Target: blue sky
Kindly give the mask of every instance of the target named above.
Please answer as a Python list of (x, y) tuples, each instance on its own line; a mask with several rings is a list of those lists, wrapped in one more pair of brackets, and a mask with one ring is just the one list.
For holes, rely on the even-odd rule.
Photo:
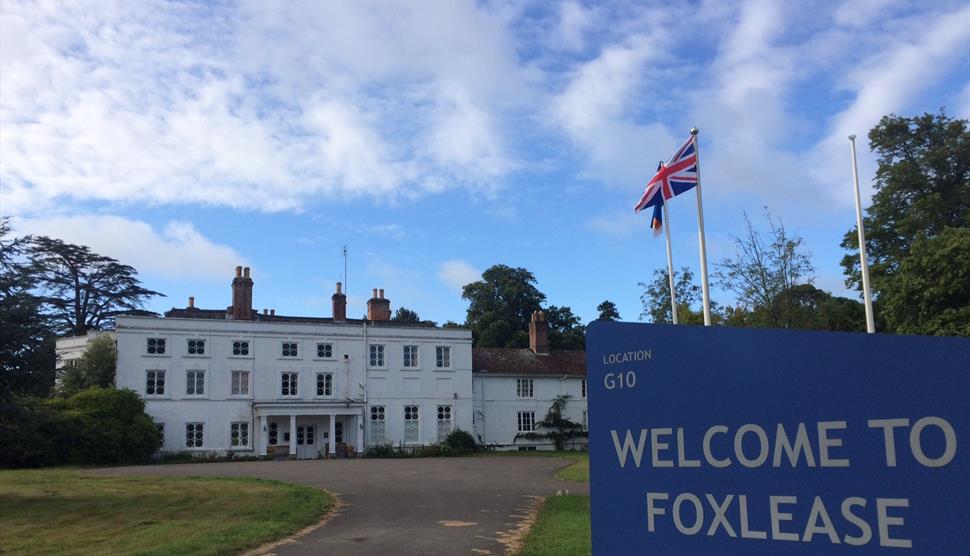
[[(882, 115), (946, 111), (962, 119), (970, 115), (970, 8), (965, 1), (737, 2), (590, 3), (574, 2), (136, 2), (57, 3), (5, 1), (0, 5), (0, 214), (13, 216), (17, 232), (50, 235), (86, 245), (136, 267), (145, 285), (169, 295), (150, 304), (155, 311), (183, 305), (191, 294), (206, 308), (227, 307), (234, 265), (253, 267), (255, 306), (289, 314), (329, 316), (334, 282), (343, 279), (342, 245), (349, 247), (349, 315), (361, 315), (372, 288), (384, 288), (394, 307), (406, 306), (435, 321), (465, 320), (460, 287), (497, 262), (531, 269), (551, 304), (568, 305), (587, 322), (602, 299), (614, 300), (626, 320), (640, 315), (638, 283), (666, 264), (663, 242), (650, 236), (647, 215), (633, 216), (632, 207), (656, 167), (698, 126), (710, 263), (734, 254), (730, 235), (743, 233), (743, 210), (760, 226), (764, 206), (804, 239), (814, 258), (816, 285), (843, 295), (839, 241), (854, 222), (848, 134), (860, 135), (860, 176), (868, 199), (876, 163), (863, 137)], [(671, 203), (674, 264), (698, 270), (695, 195), (684, 195)]]

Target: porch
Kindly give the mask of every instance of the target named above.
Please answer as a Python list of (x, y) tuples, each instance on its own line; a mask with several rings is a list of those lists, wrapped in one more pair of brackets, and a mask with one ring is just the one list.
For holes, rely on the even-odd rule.
[(258, 401), (253, 404), (254, 416), (258, 424), (256, 443), (259, 455), (265, 456), (272, 452), (277, 455), (282, 454), (290, 459), (314, 459), (322, 457), (333, 457), (337, 454), (338, 446), (343, 445), (347, 451), (362, 452), (364, 435), (364, 404), (347, 402), (298, 402)]

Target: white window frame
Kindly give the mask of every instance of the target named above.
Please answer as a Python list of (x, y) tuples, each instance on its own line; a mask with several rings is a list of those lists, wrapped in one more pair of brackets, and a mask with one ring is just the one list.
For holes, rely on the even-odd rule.
[[(194, 338), (186, 338), (186, 347), (185, 356), (187, 357), (200, 358), (209, 356), (209, 344), (207, 338), (192, 337)], [(198, 342), (201, 342), (202, 353), (198, 353), (198, 349), (199, 347)], [(193, 348), (190, 347), (190, 342), (196, 342), (196, 346)], [(191, 353), (189, 349), (195, 349), (197, 353)]]
[[(536, 426), (535, 411), (517, 411), (517, 431), (520, 433), (536, 432)], [(527, 423), (529, 426), (524, 428)], [(524, 417), (529, 417), (526, 419), (522, 418)]]
[[(333, 342), (316, 342), (316, 359), (329, 360), (335, 359), (335, 352), (336, 354), (335, 346)], [(320, 356), (321, 346), (329, 346), (330, 354), (329, 356), (324, 355)]]
[[(408, 344), (402, 347), (403, 369), (413, 370), (420, 369), (420, 349), (418, 345)], [(410, 352), (411, 357), (409, 357), (409, 350)]]
[[(185, 422), (185, 436), (183, 442), (184, 448), (191, 450), (205, 449), (205, 422)], [(193, 439), (191, 445), (189, 443), (189, 426), (193, 427)], [(195, 437), (201, 435), (201, 439), (196, 442)], [(199, 445), (195, 443), (199, 441)]]
[(435, 365), (437, 369), (451, 369), (451, 346), (435, 346)]
[[(244, 421), (230, 422), (230, 432), (229, 445), (230, 449), (235, 448), (245, 449), (250, 448), (250, 432), (249, 422)], [(234, 444), (234, 433), (241, 439), (245, 438), (245, 443), (240, 443)]]
[[(302, 352), (302, 350), (299, 342), (295, 340), (286, 340), (280, 342), (280, 347), (279, 358), (282, 359), (292, 360), (293, 359), (299, 359)], [(295, 346), (289, 349), (296, 352), (291, 355), (284, 355), (284, 351), (288, 349), (287, 346)]]
[[(143, 355), (151, 357), (168, 357), (169, 355), (168, 350), (169, 346), (167, 337), (146, 337), (145, 351)], [(160, 340), (164, 342), (163, 353), (150, 353), (149, 349), (153, 348), (149, 345), (152, 340), (156, 341), (156, 346), (155, 348), (157, 352), (157, 341)]]
[(528, 378), (518, 378), (516, 381), (516, 395), (517, 399), (535, 399), (534, 383), (534, 379)]
[[(185, 397), (192, 398), (201, 398), (205, 397), (208, 390), (206, 383), (206, 370), (202, 369), (190, 369), (186, 371), (186, 380)], [(190, 374), (195, 377), (192, 383), (192, 393), (189, 392), (189, 388)], [(201, 376), (201, 393), (199, 386), (200, 381), (198, 376)]]
[[(146, 369), (145, 390), (145, 396), (152, 398), (165, 398), (168, 386), (167, 379), (167, 370), (161, 369)], [(155, 393), (149, 393), (149, 385), (154, 380)], [(161, 377), (162, 385), (162, 391), (158, 393), (158, 381)], [(150, 376), (154, 372), (154, 377)]]
[[(253, 344), (252, 340), (243, 339), (235, 339), (230, 341), (230, 353), (229, 357), (238, 358), (253, 358), (252, 350)], [(246, 354), (237, 354), (233, 352), (238, 348), (234, 344), (245, 344), (245, 347), (241, 346), (237, 349), (246, 349)]]
[[(386, 431), (386, 406), (370, 406), (370, 414), (369, 418), (370, 428), (370, 444), (383, 444), (387, 442)], [(377, 430), (381, 431), (379, 435), (375, 434)]]
[[(437, 405), (437, 425), (436, 430), (439, 443), (443, 442), (450, 433), (454, 431), (454, 407), (450, 405)], [(442, 434), (442, 428), (445, 423), (447, 423), (447, 430)], [(443, 415), (447, 417), (446, 419), (442, 417)]]
[[(420, 444), (420, 405), (416, 404), (404, 405), (404, 444)], [(408, 437), (413, 435), (413, 439)], [(414, 426), (408, 426), (412, 424)]]
[[(322, 398), (334, 398), (334, 373), (327, 371), (317, 371), (315, 375), (314, 389), (315, 397)], [(329, 385), (330, 393), (319, 393), (320, 385), (320, 380), (321, 376), (328, 377), (329, 379)], [(324, 382), (325, 387), (327, 386), (325, 377)]]
[(368, 348), (368, 368), (377, 369), (386, 369), (386, 348), (385, 344), (371, 343)]
[[(251, 388), (250, 384), (251, 376), (251, 372), (248, 370), (242, 370), (236, 369), (230, 371), (230, 396), (238, 398), (246, 398), (250, 397)], [(245, 381), (235, 379), (237, 375), (241, 376), (245, 375)], [(238, 384), (240, 390), (237, 392), (233, 392)], [(243, 386), (245, 387), (245, 391), (243, 392)]]
[[(294, 371), (282, 371), (279, 376), (279, 383), (280, 387), (278, 391), (281, 398), (295, 398), (299, 396), (299, 373)], [(283, 394), (283, 383), (284, 379), (288, 381), (288, 386), (289, 393)]]

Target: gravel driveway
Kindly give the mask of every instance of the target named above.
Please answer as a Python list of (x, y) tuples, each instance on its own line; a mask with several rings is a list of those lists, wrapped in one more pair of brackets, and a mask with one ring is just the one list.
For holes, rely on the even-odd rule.
[(466, 457), (458, 458), (385, 459), (281, 461), (140, 466), (104, 469), (94, 472), (107, 474), (260, 477), (320, 487), (340, 496), (344, 507), (327, 524), (292, 543), (279, 546), (271, 553), (282, 555), (315, 554), (361, 554), (372, 555), (409, 554), (505, 554), (540, 498), (565, 488), (576, 494), (588, 494), (588, 485), (557, 480), (553, 477), (554, 471), (568, 464), (565, 460), (547, 457)]

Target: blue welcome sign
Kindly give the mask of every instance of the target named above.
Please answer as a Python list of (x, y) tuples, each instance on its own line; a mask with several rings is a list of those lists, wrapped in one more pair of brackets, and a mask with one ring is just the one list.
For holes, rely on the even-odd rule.
[(596, 321), (587, 330), (593, 554), (905, 554), (970, 555), (970, 340), (950, 338), (658, 325)]

